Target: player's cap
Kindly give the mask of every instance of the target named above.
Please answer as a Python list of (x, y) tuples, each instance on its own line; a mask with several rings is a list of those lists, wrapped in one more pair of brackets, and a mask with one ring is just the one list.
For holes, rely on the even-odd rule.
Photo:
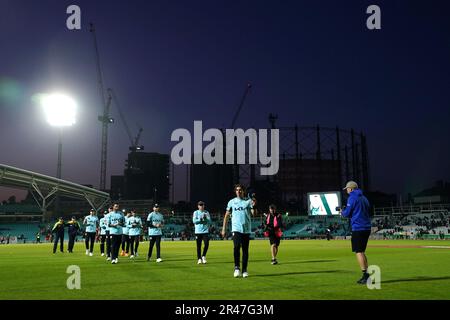
[(356, 189), (358, 188), (358, 184), (354, 181), (348, 181), (346, 185), (343, 189), (344, 190), (348, 188)]
[(272, 204), (268, 206), (270, 207), (268, 208), (272, 209), (276, 209), (276, 206), (273, 204)]
[(159, 208), (159, 204), (156, 203), (152, 206), (155, 208)]
[(197, 205), (204, 205), (206, 204), (202, 201), (199, 201)]

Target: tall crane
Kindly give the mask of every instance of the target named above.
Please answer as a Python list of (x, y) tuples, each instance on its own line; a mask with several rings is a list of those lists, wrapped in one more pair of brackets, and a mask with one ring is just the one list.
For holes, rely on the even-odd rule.
[(144, 150), (144, 146), (140, 145), (139, 146), (139, 142), (143, 128), (139, 126), (139, 130), (137, 135), (133, 138), (131, 131), (128, 125), (125, 117), (116, 95), (113, 89), (109, 88), (108, 89), (108, 93), (112, 98), (119, 113), (120, 117), (125, 129), (130, 141), (130, 145), (129, 150), (133, 152), (136, 152), (140, 150)]
[[(244, 92), (237, 110), (232, 120), (231, 127), (231, 129), (234, 129), (239, 115), (252, 86), (250, 82), (247, 85), (246, 89)], [(239, 165), (237, 163), (237, 154), (235, 151), (234, 159), (233, 173), (233, 177), (234, 183), (239, 183), (240, 177), (239, 169)], [(253, 172), (255, 168), (251, 167), (251, 172)], [(253, 174), (251, 174), (252, 178), (251, 179), (253, 178)], [(237, 150), (237, 148), (234, 148), (234, 150)]]
[(108, 100), (106, 100), (104, 88), (103, 83), (103, 76), (100, 61), (100, 57), (97, 42), (96, 34), (94, 24), (90, 22), (90, 27), (89, 31), (92, 33), (93, 37), (95, 51), (96, 57), (97, 75), (98, 81), (98, 88), (100, 95), (101, 100), (101, 104), (103, 107), (103, 114), (98, 117), (98, 119), (102, 124), (102, 131), (101, 154), (100, 184), (98, 189), (102, 190), (106, 190), (106, 178), (107, 156), (108, 130), (108, 125), (115, 121), (111, 118), (110, 119), (109, 113), (111, 101), (111, 96), (108, 96)]
[(241, 110), (248, 95), (252, 86), (250, 82), (247, 85), (246, 89), (242, 97), (238, 108), (233, 118), (231, 126), (231, 130), (235, 128), (235, 125)]

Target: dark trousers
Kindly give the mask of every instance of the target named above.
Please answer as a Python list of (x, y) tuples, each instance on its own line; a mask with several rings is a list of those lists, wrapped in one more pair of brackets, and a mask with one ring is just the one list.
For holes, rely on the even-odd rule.
[(130, 241), (129, 242), (131, 245), (131, 255), (135, 255), (137, 252), (139, 246), (140, 236), (128, 236), (130, 237)]
[(123, 234), (122, 237), (122, 251), (126, 251), (127, 254), (129, 252), (130, 244), (130, 239), (128, 235)]
[(122, 235), (111, 235), (111, 259), (113, 260), (117, 258), (118, 258), (119, 251), (121, 242)]
[(104, 235), (100, 235), (100, 248), (101, 254), (104, 254), (105, 252), (105, 244), (107, 236), (106, 234)]
[(85, 237), (85, 242), (86, 250), (89, 250), (92, 254), (94, 245), (95, 239), (96, 232), (86, 232)]
[(109, 231), (107, 231), (106, 236), (106, 245), (107, 257), (111, 257), (111, 234), (110, 236)]
[(235, 269), (240, 267), (240, 250), (242, 246), (242, 272), (246, 272), (247, 271), (248, 259), (249, 243), (250, 239), (250, 234), (245, 234), (237, 232), (233, 232), (234, 254)]
[(75, 232), (73, 233), (69, 233), (68, 252), (73, 252), (73, 248), (74, 246), (75, 240), (77, 233)]
[[(203, 234), (196, 234), (197, 253), (197, 257), (199, 260), (203, 256), (207, 257), (206, 256), (209, 246), (209, 234), (207, 233)], [(203, 240), (204, 244), (203, 254), (201, 256), (201, 246)]]
[(160, 249), (161, 235), (157, 236), (149, 236), (150, 240), (149, 250), (148, 253), (148, 257), (151, 257), (152, 255), (153, 247), (156, 242), (157, 259), (158, 258), (160, 258)]
[(58, 241), (60, 241), (60, 251), (63, 252), (64, 252), (63, 247), (64, 238), (64, 234), (57, 234), (59, 233), (55, 234), (54, 239), (53, 253), (55, 253), (57, 248)]

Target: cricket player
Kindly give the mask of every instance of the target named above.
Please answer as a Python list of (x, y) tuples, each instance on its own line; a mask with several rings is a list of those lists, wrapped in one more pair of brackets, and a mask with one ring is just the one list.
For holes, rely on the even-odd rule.
[(136, 256), (138, 256), (138, 251), (139, 243), (142, 227), (142, 223), (141, 218), (137, 215), (135, 210), (131, 210), (131, 215), (128, 220), (129, 235), (130, 239), (131, 251), (130, 259), (132, 259)]
[(130, 244), (129, 235), (128, 220), (131, 216), (131, 212), (128, 211), (125, 217), (125, 223), (123, 228), (122, 241), (122, 250), (120, 255), (123, 256), (129, 256), (129, 250)]
[(149, 242), (149, 247), (147, 261), (150, 261), (152, 254), (153, 248), (156, 242), (157, 259), (156, 260), (157, 263), (162, 262), (160, 254), (160, 246), (162, 235), (162, 229), (164, 224), (164, 220), (163, 216), (159, 211), (159, 205), (155, 204), (153, 207), (153, 212), (150, 213), (147, 218), (147, 222), (149, 238), (150, 244)]
[(100, 236), (100, 246), (101, 256), (104, 256), (105, 254), (105, 245), (107, 234), (107, 213), (105, 212), (104, 216), (99, 220)]
[(119, 211), (119, 204), (113, 204), (113, 210), (108, 216), (108, 226), (110, 230), (111, 242), (111, 264), (118, 264), (118, 257), (122, 236), (122, 231), (124, 223), (124, 217), (121, 211)]
[(89, 215), (85, 217), (83, 223), (85, 226), (85, 237), (86, 255), (93, 256), (93, 250), (95, 239), (97, 228), (99, 222), (98, 218), (94, 209), (91, 209)]
[(233, 236), (234, 250), (234, 262), (235, 264), (234, 277), (241, 277), (240, 268), (240, 250), (242, 247), (242, 277), (247, 278), (249, 275), (247, 270), (248, 262), (248, 255), (251, 227), (251, 215), (255, 215), (256, 198), (249, 199), (244, 197), (244, 187), (240, 184), (236, 184), (234, 189), (236, 197), (229, 201), (225, 213), (221, 235), (225, 238), (226, 234), (227, 222), (230, 215), (231, 215), (232, 232)]
[[(209, 226), (211, 222), (211, 218), (209, 212), (205, 208), (205, 203), (202, 201), (198, 201), (198, 209), (193, 214), (193, 221), (195, 228), (195, 233), (197, 248), (197, 254), (198, 264), (207, 264), (206, 256), (209, 246)], [(202, 240), (204, 244), (203, 254), (201, 254), (201, 250)]]

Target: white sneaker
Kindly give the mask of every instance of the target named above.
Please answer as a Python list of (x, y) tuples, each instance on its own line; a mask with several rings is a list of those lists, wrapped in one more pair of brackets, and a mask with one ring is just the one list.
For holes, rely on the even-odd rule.
[(116, 263), (114, 259), (113, 261), (112, 259), (111, 264), (115, 264)]
[(206, 257), (204, 255), (202, 258), (202, 263), (205, 264), (207, 263)]
[(105, 254), (103, 253), (101, 254), (102, 258)]
[(118, 258), (116, 258), (115, 261), (116, 265), (118, 262)]
[(89, 256), (93, 256), (93, 255), (92, 251), (90, 254), (89, 252)]
[(242, 276), (243, 278), (247, 278), (249, 276), (248, 272), (243, 272)]
[(163, 261), (161, 260), (163, 259), (160, 258), (156, 259), (157, 264), (158, 263)]
[(111, 261), (111, 257), (107, 257), (106, 261), (107, 259), (107, 261)]
[(235, 269), (234, 272), (234, 277), (236, 278), (240, 276), (240, 270), (239, 269)]
[(89, 253), (89, 250), (86, 250), (86, 255), (90, 254)]
[(138, 257), (138, 252), (137, 253), (136, 251), (135, 256)]
[(202, 264), (202, 259), (198, 259), (197, 265), (198, 264)]
[(134, 259), (134, 255), (132, 255), (131, 254), (130, 259)]

